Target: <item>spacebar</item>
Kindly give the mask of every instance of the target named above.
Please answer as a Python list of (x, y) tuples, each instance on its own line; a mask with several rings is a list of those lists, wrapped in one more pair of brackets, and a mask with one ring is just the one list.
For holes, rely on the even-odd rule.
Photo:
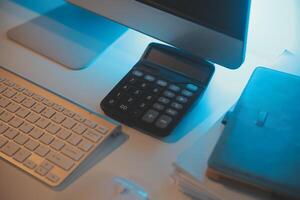
[(50, 152), (46, 157), (46, 159), (50, 161), (67, 171), (74, 165), (74, 162), (70, 159), (60, 154), (54, 152)]

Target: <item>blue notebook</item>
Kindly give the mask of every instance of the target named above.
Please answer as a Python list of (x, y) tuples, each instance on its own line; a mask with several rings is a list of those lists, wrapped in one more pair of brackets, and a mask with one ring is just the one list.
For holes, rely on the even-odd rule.
[(253, 73), (233, 112), (229, 116), (227, 120), (226, 126), (208, 162), (209, 167), (207, 172), (208, 177), (225, 178), (237, 181), (286, 197), (296, 199), (300, 199), (300, 77), (280, 72), (265, 68), (259, 67)]

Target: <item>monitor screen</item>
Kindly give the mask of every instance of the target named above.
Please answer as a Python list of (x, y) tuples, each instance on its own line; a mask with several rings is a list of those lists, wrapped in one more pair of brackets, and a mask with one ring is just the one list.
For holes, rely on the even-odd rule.
[(67, 0), (92, 11), (154, 38), (171, 45), (205, 60), (233, 69), (239, 68), (245, 59), (248, 26), (250, 10), (250, 0), (83, 0)]
[(249, 5), (247, 1), (239, 0), (176, 0), (178, 1), (170, 0), (136, 0), (138, 1), (152, 6), (156, 8), (173, 14), (186, 19), (195, 23), (202, 25), (231, 36), (235, 38), (243, 40), (245, 34), (244, 21), (246, 21), (247, 13), (241, 8), (245, 8)]

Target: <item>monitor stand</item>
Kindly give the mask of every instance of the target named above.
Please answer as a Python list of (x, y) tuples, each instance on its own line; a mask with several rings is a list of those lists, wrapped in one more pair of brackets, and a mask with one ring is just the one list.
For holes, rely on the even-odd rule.
[(76, 70), (84, 68), (90, 65), (93, 61), (122, 35), (127, 31), (127, 28), (111, 21), (105, 18), (70, 4), (65, 4), (57, 8), (24, 24), (18, 26), (8, 31), (8, 38), (68, 68)]

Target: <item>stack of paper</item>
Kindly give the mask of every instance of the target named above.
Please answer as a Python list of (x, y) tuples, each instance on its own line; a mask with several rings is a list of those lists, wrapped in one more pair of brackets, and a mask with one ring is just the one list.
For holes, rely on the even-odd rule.
[(193, 199), (208, 200), (247, 200), (268, 199), (270, 198), (263, 193), (249, 188), (239, 187), (235, 185), (226, 185), (219, 183), (207, 178), (205, 175), (207, 167), (207, 162), (219, 137), (221, 134), (224, 127), (220, 120), (206, 133), (201, 135), (201, 136), (195, 144), (190, 147), (185, 151), (178, 157), (176, 162), (173, 164), (175, 169), (173, 176), (178, 186), (181, 191), (189, 196)]

